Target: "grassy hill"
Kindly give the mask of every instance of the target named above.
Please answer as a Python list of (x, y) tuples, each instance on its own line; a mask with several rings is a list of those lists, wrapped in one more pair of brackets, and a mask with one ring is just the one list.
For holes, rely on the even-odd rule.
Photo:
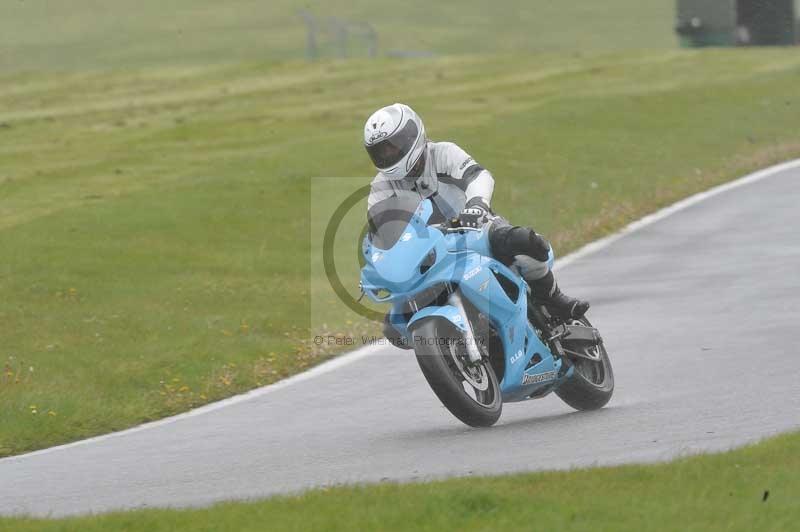
[[(302, 8), (321, 18), (321, 29), (328, 27), (327, 17), (371, 24), (379, 34), (379, 51), (384, 54), (392, 51), (441, 54), (459, 53), (620, 50), (644, 48), (662, 49), (676, 46), (672, 31), (674, 5), (670, 0), (607, 0), (603, 2), (573, 2), (568, 5), (544, 0), (504, 0), (490, 4), (477, 0), (442, 2), (366, 0), (311, 0), (300, 2), (285, 0), (176, 0), (170, 1), (76, 0), (56, 2), (10, 0), (0, 3), (0, 72), (52, 69), (119, 68), (173, 64), (204, 65), (248, 61), (282, 60), (305, 57), (305, 26), (297, 11)], [(334, 55), (330, 36), (321, 35), (321, 45), (325, 54)], [(364, 45), (355, 37), (351, 44), (352, 54), (364, 54)]]
[[(414, 105), (426, 120), (431, 138), (453, 140), (465, 147), (498, 178), (495, 208), (551, 237), (561, 254), (680, 197), (800, 152), (800, 56), (789, 50), (729, 50), (725, 51), (441, 57), (419, 60), (150, 67), (141, 69), (5, 75), (0, 84), (0, 364), (0, 455), (17, 453), (133, 425), (273, 381), (317, 362), (330, 353), (315, 350), (307, 340), (322, 328), (339, 333), (370, 328), (340, 307), (316, 274), (316, 248), (326, 213), (353, 184), (367, 184), (372, 169), (359, 144), (362, 122), (372, 109), (397, 99)], [(349, 289), (356, 292), (355, 244), (362, 211), (356, 208), (339, 246)], [(317, 176), (358, 176), (350, 180), (327, 181), (326, 196), (319, 195)]]

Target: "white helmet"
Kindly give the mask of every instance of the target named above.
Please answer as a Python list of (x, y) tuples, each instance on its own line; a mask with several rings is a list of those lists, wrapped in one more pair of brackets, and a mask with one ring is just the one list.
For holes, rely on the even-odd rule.
[(365, 124), (364, 135), (364, 145), (376, 168), (385, 175), (391, 178), (401, 179), (407, 177), (414, 166), (424, 154), (426, 143), (426, 137), (424, 125), (419, 116), (407, 105), (397, 103), (380, 109), (371, 115)]

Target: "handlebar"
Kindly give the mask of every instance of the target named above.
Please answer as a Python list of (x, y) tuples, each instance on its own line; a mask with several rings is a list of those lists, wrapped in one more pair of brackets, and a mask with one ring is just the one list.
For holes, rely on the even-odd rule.
[(479, 232), (483, 229), (481, 228), (465, 227), (458, 227), (454, 228), (445, 228), (444, 231), (446, 233), (459, 233), (467, 231), (472, 231)]
[(460, 233), (466, 231), (471, 231), (480, 232), (482, 228), (467, 227), (460, 225), (458, 219), (452, 219), (445, 223), (437, 224), (433, 225), (446, 234), (455, 233)]

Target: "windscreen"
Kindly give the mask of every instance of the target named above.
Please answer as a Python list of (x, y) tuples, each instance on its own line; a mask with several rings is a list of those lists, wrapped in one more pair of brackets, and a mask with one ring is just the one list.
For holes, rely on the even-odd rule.
[(375, 204), (368, 211), (368, 220), (372, 244), (379, 249), (387, 250), (394, 246), (405, 231), (411, 218), (415, 212), (421, 200), (419, 194), (412, 192), (406, 192), (391, 197)]

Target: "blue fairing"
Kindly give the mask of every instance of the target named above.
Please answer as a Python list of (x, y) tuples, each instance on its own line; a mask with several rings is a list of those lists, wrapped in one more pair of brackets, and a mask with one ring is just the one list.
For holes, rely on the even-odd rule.
[(452, 323), (456, 328), (462, 332), (466, 332), (466, 326), (458, 309), (451, 305), (443, 306), (432, 306), (424, 308), (415, 313), (406, 325), (406, 329), (413, 329), (413, 324), (427, 318), (436, 317), (442, 318)]
[[(502, 342), (505, 361), (501, 384), (504, 401), (513, 401), (546, 394), (569, 375), (538, 336), (527, 317), (528, 286), (518, 274), (491, 257), (487, 229), (479, 231), (445, 232), (434, 226), (426, 226), (433, 210), (430, 200), (424, 200), (411, 217), (404, 232), (390, 249), (378, 249), (365, 237), (362, 249), (366, 263), (361, 272), (361, 286), (371, 300), (391, 303), (390, 321), (412, 346), (414, 341), (409, 328), (424, 319), (437, 318), (446, 320), (464, 332), (466, 316), (462, 316), (454, 305), (448, 304), (446, 286), (457, 286), (463, 298), (467, 300), (492, 323)], [(431, 304), (409, 311), (408, 302), (423, 293), (440, 294)], [(551, 250), (549, 262), (552, 267), (554, 258)]]

